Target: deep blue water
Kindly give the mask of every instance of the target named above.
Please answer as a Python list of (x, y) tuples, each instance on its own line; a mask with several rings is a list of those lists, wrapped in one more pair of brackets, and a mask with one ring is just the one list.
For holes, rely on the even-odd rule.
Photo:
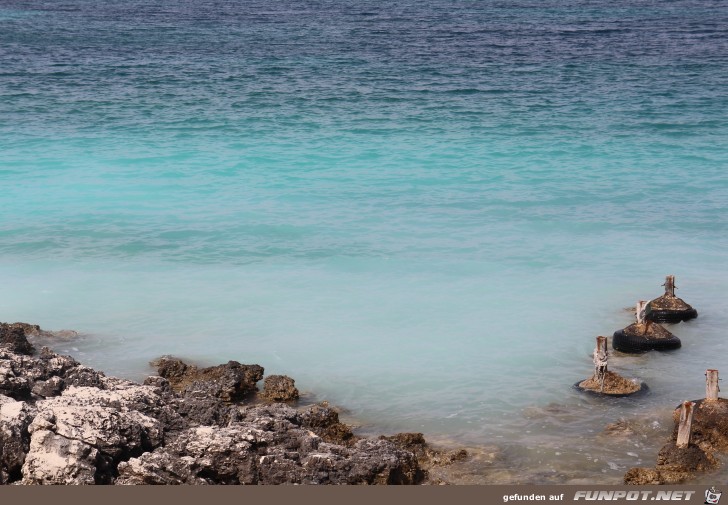
[[(500, 468), (478, 467), (473, 481), (616, 482), (638, 460), (650, 465), (668, 429), (671, 406), (702, 394), (704, 370), (725, 363), (728, 205), (728, 14), (723, 1), (280, 1), (0, 1), (0, 319), (32, 321), (50, 329), (73, 328), (83, 337), (57, 346), (112, 374), (138, 378), (149, 372), (148, 360), (167, 353), (210, 364), (234, 359), (293, 376), (303, 390), (347, 407), (366, 431), (420, 431), (475, 446), (496, 445), (503, 451)], [(617, 371), (647, 380), (652, 393), (638, 402), (600, 402), (580, 396), (569, 386), (590, 374), (594, 337), (628, 325), (631, 317), (623, 308), (658, 295), (666, 274), (677, 274), (678, 293), (701, 312), (698, 320), (672, 328), (685, 344), (678, 353), (617, 358)], [(656, 428), (637, 445), (604, 444), (596, 433), (622, 416)]]

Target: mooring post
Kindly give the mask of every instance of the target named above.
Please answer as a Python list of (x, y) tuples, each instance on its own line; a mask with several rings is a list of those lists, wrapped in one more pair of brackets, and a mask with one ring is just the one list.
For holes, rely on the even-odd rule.
[(706, 372), (706, 400), (713, 401), (718, 400), (718, 394), (720, 390), (718, 382), (719, 380), (719, 374), (718, 370), (714, 369), (708, 369)]
[(663, 285), (665, 288), (665, 295), (667, 295), (673, 297), (675, 296), (674, 290), (676, 289), (675, 283), (675, 279), (674, 275), (668, 275), (664, 284)]
[(604, 388), (604, 382), (606, 375), (608, 363), (607, 336), (598, 336), (596, 339), (596, 347), (593, 356), (593, 360), (595, 367), (595, 379), (600, 381), (600, 391), (603, 392)]
[(695, 402), (685, 401), (681, 407), (676, 446), (679, 448), (687, 448), (690, 442), (691, 428), (694, 410)]

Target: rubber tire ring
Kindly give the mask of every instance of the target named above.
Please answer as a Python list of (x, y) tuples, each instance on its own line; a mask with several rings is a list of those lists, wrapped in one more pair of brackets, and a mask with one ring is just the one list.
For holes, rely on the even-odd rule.
[(698, 314), (696, 309), (684, 310), (653, 310), (649, 317), (649, 319), (654, 322), (674, 324), (683, 321), (687, 321), (691, 319), (696, 318)]
[(649, 340), (642, 336), (625, 334), (624, 330), (618, 330), (613, 335), (612, 346), (614, 350), (627, 353), (643, 353), (652, 350), (673, 350), (681, 347), (681, 342), (679, 338), (675, 336), (669, 338)]

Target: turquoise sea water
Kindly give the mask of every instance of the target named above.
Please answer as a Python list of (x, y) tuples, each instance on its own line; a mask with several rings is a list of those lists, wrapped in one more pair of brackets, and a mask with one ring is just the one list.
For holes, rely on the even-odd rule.
[[(147, 361), (168, 353), (209, 365), (233, 359), (294, 377), (301, 390), (347, 408), (363, 432), (422, 431), (433, 440), (498, 449), (496, 462), (472, 462), (462, 473), (463, 482), (618, 482), (630, 465), (651, 465), (670, 427), (670, 409), (681, 400), (702, 397), (705, 368), (726, 368), (728, 203), (728, 13), (721, 1), (401, 1), (200, 1), (2, 0), (0, 12), (0, 320), (35, 322), (48, 329), (75, 328), (82, 337), (55, 346), (108, 373), (139, 379), (150, 372)], [(676, 274), (679, 294), (700, 311), (698, 320), (670, 328), (684, 340), (680, 352), (614, 358), (613, 369), (648, 382), (651, 394), (634, 400), (604, 402), (578, 394), (570, 386), (591, 374), (594, 340), (632, 322), (624, 308), (658, 295), (666, 274)], [(602, 428), (621, 418), (635, 421), (646, 430), (631, 438), (603, 441)]]

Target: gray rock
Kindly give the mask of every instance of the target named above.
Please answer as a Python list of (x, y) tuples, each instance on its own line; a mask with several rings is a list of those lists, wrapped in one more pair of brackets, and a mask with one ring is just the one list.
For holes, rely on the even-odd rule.
[(65, 386), (65, 381), (61, 378), (57, 376), (54, 376), (47, 380), (40, 380), (35, 382), (32, 388), (32, 393), (39, 396), (46, 398), (60, 395)]
[(25, 372), (24, 363), (28, 361), (24, 356), (0, 349), (0, 395), (7, 396), (19, 400), (28, 399), (30, 395), (33, 383), (24, 373)]
[(25, 460), (25, 454), (29, 451), (30, 437), (28, 433), (28, 427), (35, 413), (33, 408), (25, 402), (17, 401), (5, 396), (0, 396), (0, 484), (5, 484), (21, 479), (21, 469)]
[(71, 386), (102, 387), (104, 374), (87, 367), (80, 365), (71, 369), (65, 373), (64, 378), (66, 385), (70, 387)]
[(84, 442), (64, 437), (45, 429), (39, 424), (32, 429), (30, 448), (22, 468), (22, 484), (95, 484), (97, 449)]
[(219, 484), (410, 484), (422, 482), (424, 476), (413, 454), (396, 448), (391, 442), (382, 440), (361, 440), (349, 448), (324, 442), (318, 435), (302, 426), (303, 416), (292, 408), (278, 404), (271, 406), (254, 406), (245, 409), (242, 420), (224, 428), (196, 427), (184, 431), (163, 447), (120, 464), (117, 484)]

